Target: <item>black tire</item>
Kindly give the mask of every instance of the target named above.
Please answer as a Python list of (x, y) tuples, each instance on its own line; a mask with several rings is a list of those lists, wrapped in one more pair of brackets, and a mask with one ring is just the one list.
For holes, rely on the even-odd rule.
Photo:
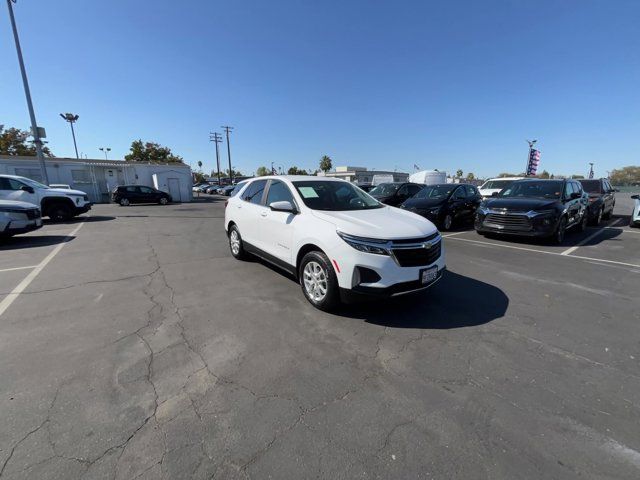
[(56, 203), (48, 206), (47, 216), (54, 222), (61, 222), (70, 220), (73, 216), (73, 212), (70, 206), (64, 203)]
[(453, 218), (450, 214), (446, 214), (443, 218), (441, 222), (440, 229), (443, 231), (447, 231), (451, 229), (453, 224)]
[(119, 204), (122, 206), (129, 206), (130, 204), (130, 203), (129, 199), (125, 198), (123, 198), (119, 200)]
[[(340, 297), (338, 281), (334, 270), (328, 257), (322, 251), (313, 251), (306, 254), (301, 261), (299, 268), (299, 282), (303, 293), (306, 299), (315, 307), (323, 311), (332, 311), (340, 302)], [(326, 285), (326, 292), (322, 298), (316, 299), (308, 290), (304, 280), (309, 280), (306, 269), (309, 264), (312, 268), (315, 265), (319, 266), (322, 271), (322, 275), (317, 280)]]
[(592, 219), (591, 224), (594, 226), (599, 226), (604, 216), (604, 207), (603, 207), (599, 209), (598, 212), (594, 218)]
[(167, 198), (165, 197), (161, 197), (159, 200), (159, 204), (162, 205), (167, 205), (169, 202)]
[(588, 222), (588, 215), (587, 211), (585, 211), (579, 223), (576, 227), (576, 231), (580, 232), (584, 232), (586, 230)]
[(559, 245), (564, 241), (566, 230), (567, 222), (567, 218), (563, 216), (560, 220), (556, 229), (554, 233), (550, 238), (552, 244)]
[[(233, 257), (239, 260), (244, 260), (249, 256), (244, 248), (241, 236), (239, 230), (236, 225), (231, 225), (229, 228), (228, 234), (230, 250)], [(237, 248), (234, 244), (237, 235)]]
[[(606, 220), (610, 220), (612, 216), (613, 212), (613, 208), (608, 212), (604, 212), (603, 210), (603, 216), (602, 218)], [(604, 211), (604, 206), (603, 209)]]

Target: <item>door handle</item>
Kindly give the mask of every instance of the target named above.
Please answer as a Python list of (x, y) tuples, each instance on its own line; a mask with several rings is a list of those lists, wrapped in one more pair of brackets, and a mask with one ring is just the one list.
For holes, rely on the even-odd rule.
[(261, 216), (263, 217), (267, 217), (268, 213), (265, 211), (266, 212), (261, 212)]

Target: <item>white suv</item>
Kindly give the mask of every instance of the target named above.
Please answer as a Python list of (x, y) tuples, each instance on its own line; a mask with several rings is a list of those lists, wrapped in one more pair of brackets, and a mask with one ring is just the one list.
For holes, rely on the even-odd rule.
[(236, 196), (229, 198), (225, 212), (225, 225), (232, 255), (240, 260), (248, 253), (254, 254), (296, 276), (307, 299), (318, 308), (328, 311), (351, 293), (392, 296), (424, 289), (440, 279), (445, 269), (444, 249), (439, 232), (431, 222), (416, 214), (382, 204), (355, 186), (343, 180), (308, 176), (274, 176), (255, 179), (247, 183)]
[(28, 178), (18, 176), (1, 174), (0, 179), (0, 200), (11, 200), (31, 203), (40, 207), (43, 216), (47, 216), (54, 221), (64, 221), (80, 214), (88, 212), (92, 206), (87, 194), (82, 191), (63, 188), (52, 188)]

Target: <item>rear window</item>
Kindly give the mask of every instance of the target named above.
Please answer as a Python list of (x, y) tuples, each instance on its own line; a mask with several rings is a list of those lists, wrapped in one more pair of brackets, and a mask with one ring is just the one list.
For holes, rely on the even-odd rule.
[(580, 182), (584, 190), (589, 193), (602, 193), (601, 190), (601, 184), (600, 180), (580, 180)]

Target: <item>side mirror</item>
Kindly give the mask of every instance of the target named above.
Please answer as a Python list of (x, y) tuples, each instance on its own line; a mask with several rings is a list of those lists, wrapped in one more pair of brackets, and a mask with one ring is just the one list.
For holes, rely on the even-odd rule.
[(640, 195), (636, 194), (635, 195), (631, 195), (631, 197), (629, 198), (637, 200), (640, 199)]
[(491, 197), (498, 197), (499, 193), (500, 192), (492, 192)]
[(35, 192), (33, 188), (33, 187), (25, 185), (21, 187), (21, 190), (29, 193), (32, 194)]
[(582, 196), (580, 192), (574, 192), (570, 194), (570, 199), (577, 199), (582, 197), (580, 196)]
[(620, 191), (620, 190), (616, 188), (615, 187), (612, 191), (616, 193), (619, 193)]
[(279, 201), (275, 202), (272, 202), (269, 206), (269, 208), (273, 211), (285, 212), (294, 214), (298, 212), (297, 211), (289, 201)]

